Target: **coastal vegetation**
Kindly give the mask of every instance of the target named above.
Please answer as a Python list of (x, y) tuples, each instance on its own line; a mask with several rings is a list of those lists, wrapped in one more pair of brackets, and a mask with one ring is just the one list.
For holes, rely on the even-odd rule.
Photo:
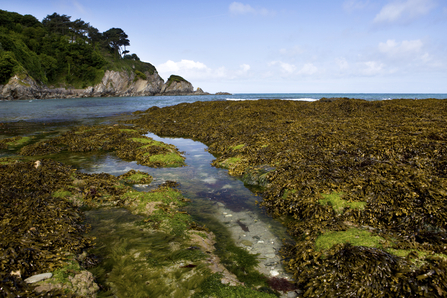
[(419, 297), (423, 296), (442, 297), (447, 293), (445, 278), (447, 271), (447, 259), (445, 255), (447, 234), (447, 136), (445, 132), (447, 125), (447, 101), (435, 99), (415, 100), (401, 99), (371, 102), (355, 99), (341, 98), (307, 102), (268, 100), (237, 102), (220, 101), (185, 104), (138, 113), (139, 117), (128, 122), (159, 135), (188, 137), (205, 143), (217, 157), (213, 165), (228, 168), (230, 174), (252, 181), (257, 177), (266, 181), (260, 192), (262, 199), (259, 204), (286, 226), (294, 241), (286, 241), (282, 251), (285, 265), (295, 277), (297, 287), (305, 297)]
[(83, 88), (94, 85), (100, 82), (106, 70), (136, 72), (138, 77), (144, 79), (144, 71), (152, 74), (156, 71), (155, 67), (149, 63), (141, 62), (136, 54), (129, 54), (125, 47), (131, 45), (127, 35), (121, 28), (112, 28), (104, 32), (99, 32), (99, 30), (88, 23), (80, 19), (72, 21), (70, 16), (54, 13), (44, 18), (41, 22), (31, 15), (21, 15), (17, 13), (0, 10), (0, 85), (7, 83), (10, 78), (16, 75), (22, 78), (29, 76), (40, 84), (44, 84), (56, 88), (60, 87)]

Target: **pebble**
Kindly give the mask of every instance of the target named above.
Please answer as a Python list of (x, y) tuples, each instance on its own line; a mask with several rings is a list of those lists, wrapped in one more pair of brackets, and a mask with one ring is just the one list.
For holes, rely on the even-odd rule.
[(44, 274), (40, 274), (34, 275), (24, 280), (25, 282), (29, 284), (41, 281), (52, 277), (52, 273), (42, 273)]
[(266, 254), (265, 257), (271, 259), (275, 258), (276, 255), (274, 254)]
[(271, 270), (270, 273), (270, 275), (274, 277), (279, 275), (279, 272), (276, 270)]
[(234, 215), (230, 214), (226, 214), (225, 217), (232, 217)]

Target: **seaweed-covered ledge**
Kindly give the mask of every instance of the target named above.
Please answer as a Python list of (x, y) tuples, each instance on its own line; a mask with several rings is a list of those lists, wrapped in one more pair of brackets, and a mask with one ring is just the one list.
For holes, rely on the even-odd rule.
[(184, 104), (166, 108), (151, 108), (144, 112), (138, 112), (139, 118), (129, 121), (139, 127), (160, 135), (189, 137), (201, 141), (209, 146), (209, 151), (217, 156), (214, 165), (228, 168), (231, 175), (248, 178), (263, 186), (261, 206), (286, 225), (295, 242), (284, 244), (283, 256), (289, 270), (294, 273), (298, 287), (306, 297), (321, 297), (329, 295), (335, 297), (397, 297), (420, 296), (443, 297), (447, 291), (445, 280), (447, 273), (447, 137), (447, 100), (428, 99), (422, 100), (407, 100), (403, 99), (370, 102), (362, 100), (342, 98), (338, 99), (325, 99), (315, 102), (300, 102), (277, 100), (265, 100), (238, 102), (219, 101)]

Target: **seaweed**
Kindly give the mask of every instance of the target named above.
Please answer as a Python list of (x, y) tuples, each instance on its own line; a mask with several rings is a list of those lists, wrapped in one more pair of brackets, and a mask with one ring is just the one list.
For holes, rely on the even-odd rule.
[[(445, 130), (447, 126), (447, 101), (434, 99), (416, 100), (401, 99), (370, 102), (364, 100), (344, 98), (334, 98), (311, 102), (302, 102), (279, 100), (263, 100), (239, 102), (222, 101), (185, 103), (165, 108), (151, 108), (127, 122), (158, 135), (188, 137), (206, 143), (209, 151), (217, 157), (212, 165), (228, 168), (231, 175), (251, 180), (253, 169), (267, 167), (273, 169), (264, 174), (261, 206), (274, 217), (283, 220), (295, 242), (285, 245), (282, 251), (287, 268), (293, 273), (301, 290), (309, 297), (335, 296), (349, 297), (423, 296), (442, 297), (447, 291), (447, 285), (441, 281), (447, 272), (445, 260), (435, 255), (445, 253), (447, 225), (447, 140)], [(345, 231), (352, 228), (366, 229), (383, 238), (382, 247), (368, 247), (346, 243), (335, 244), (320, 251), (315, 248), (316, 239), (323, 233)], [(388, 252), (411, 249), (426, 252), (426, 255), (417, 259), (403, 258)], [(323, 194), (344, 193), (342, 198), (326, 197)]]
[(128, 128), (128, 126), (112, 125), (114, 126), (102, 125), (95, 126), (80, 126), (53, 138), (48, 140), (42, 140), (38, 142), (24, 146), (20, 149), (19, 154), (27, 156), (50, 155), (65, 151), (72, 152), (84, 152), (99, 151), (114, 152), (120, 158), (131, 161), (136, 160), (139, 164), (152, 167), (177, 167), (185, 165), (184, 158), (175, 146), (155, 141), (150, 138), (143, 135), (144, 131)]

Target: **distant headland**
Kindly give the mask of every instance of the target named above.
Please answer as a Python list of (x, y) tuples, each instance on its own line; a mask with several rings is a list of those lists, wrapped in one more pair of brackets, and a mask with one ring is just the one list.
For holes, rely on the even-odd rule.
[[(31, 15), (22, 15), (17, 13), (0, 10), (0, 60), (0, 100), (13, 100), (63, 98), (102, 97), (173, 95), (209, 95), (200, 88), (194, 89), (193, 85), (181, 76), (171, 75), (165, 82), (159, 75), (155, 67), (150, 63), (142, 62), (136, 54), (132, 54), (125, 48), (131, 45), (127, 35), (121, 28), (112, 28), (102, 33), (97, 29), (80, 19), (72, 21), (70, 16), (54, 13), (44, 18), (41, 22)], [(229, 94), (224, 91), (218, 94)]]

